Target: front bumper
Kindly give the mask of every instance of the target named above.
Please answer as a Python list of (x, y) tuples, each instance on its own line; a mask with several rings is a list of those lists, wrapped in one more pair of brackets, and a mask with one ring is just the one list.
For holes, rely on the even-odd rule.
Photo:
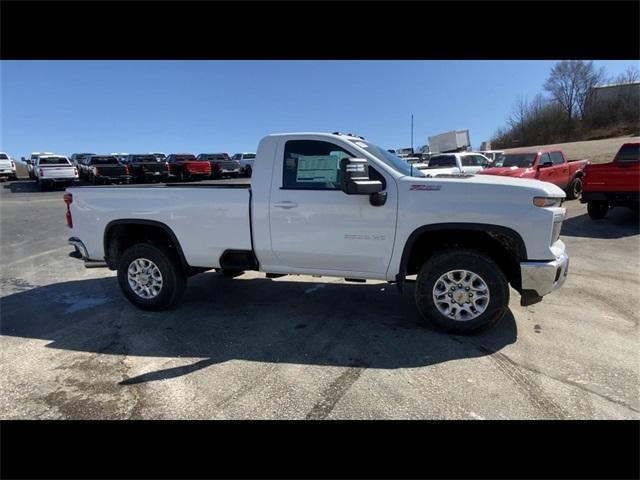
[(543, 296), (548, 294), (561, 287), (564, 283), (568, 274), (569, 258), (568, 254), (563, 251), (555, 260), (547, 262), (520, 262), (521, 274), (521, 305), (525, 306), (539, 302)]

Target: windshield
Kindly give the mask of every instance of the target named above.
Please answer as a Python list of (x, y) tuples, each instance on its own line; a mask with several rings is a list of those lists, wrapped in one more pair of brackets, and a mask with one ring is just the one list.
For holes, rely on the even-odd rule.
[(495, 167), (511, 167), (526, 168), (530, 168), (535, 160), (537, 155), (535, 152), (531, 154), (504, 154), (498, 158), (493, 165)]
[(70, 165), (69, 160), (64, 157), (41, 157), (39, 161), (39, 165)]
[(387, 150), (360, 139), (347, 139), (351, 142), (367, 151), (379, 160), (398, 172), (399, 172), (405, 175), (419, 177), (425, 177), (417, 168), (412, 168), (410, 164), (398, 156), (387, 151)]
[(0, 160), (8, 160), (8, 156), (5, 154), (0, 154)]
[(196, 161), (196, 157), (193, 155), (176, 155), (175, 157), (175, 161)]
[(632, 144), (630, 145), (624, 145), (620, 150), (617, 155), (617, 160), (620, 162), (640, 162), (640, 144)]
[(429, 161), (428, 166), (429, 168), (440, 167), (457, 167), (456, 159), (455, 155), (438, 155), (432, 157)]
[(118, 163), (116, 157), (110, 156), (106, 157), (95, 157), (91, 159), (91, 164), (94, 165), (113, 164), (117, 165)]

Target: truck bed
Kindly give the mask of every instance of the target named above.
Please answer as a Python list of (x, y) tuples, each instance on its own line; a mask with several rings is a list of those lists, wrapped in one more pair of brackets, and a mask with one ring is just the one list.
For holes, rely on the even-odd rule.
[(82, 238), (92, 259), (101, 261), (104, 257), (104, 234), (113, 224), (142, 220), (168, 227), (174, 233), (184, 252), (188, 264), (195, 267), (216, 268), (223, 253), (229, 250), (251, 250), (250, 210), (251, 192), (249, 182), (237, 183), (204, 181), (198, 182), (133, 185), (83, 186), (66, 189), (73, 195), (73, 212), (74, 224), (73, 235)]

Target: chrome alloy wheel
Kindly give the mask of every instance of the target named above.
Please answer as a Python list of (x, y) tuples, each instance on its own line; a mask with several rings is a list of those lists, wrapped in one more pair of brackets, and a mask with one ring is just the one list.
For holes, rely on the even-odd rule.
[(151, 299), (157, 296), (161, 291), (163, 284), (163, 280), (161, 272), (155, 263), (145, 258), (139, 258), (132, 261), (128, 268), (128, 283), (132, 290), (139, 296), (144, 299)]
[(435, 283), (433, 289), (433, 302), (442, 315), (460, 321), (467, 321), (475, 319), (485, 311), (489, 303), (490, 297), (489, 289), (485, 281), (478, 275), (468, 270), (452, 270), (442, 275)]

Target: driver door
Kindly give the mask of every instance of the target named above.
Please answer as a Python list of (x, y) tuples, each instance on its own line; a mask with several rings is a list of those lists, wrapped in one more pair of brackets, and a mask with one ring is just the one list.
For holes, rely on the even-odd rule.
[(330, 141), (310, 140), (287, 140), (278, 150), (272, 183), (269, 208), (272, 251), (282, 266), (297, 268), (313, 273), (317, 271), (330, 271), (367, 272), (382, 275), (386, 274), (393, 248), (397, 210), (397, 188), (393, 178), (375, 170), (370, 164), (370, 177), (383, 178), (388, 197), (384, 206), (371, 206), (368, 195), (348, 195), (341, 191), (339, 183), (339, 163), (342, 158), (355, 156), (344, 148)]

